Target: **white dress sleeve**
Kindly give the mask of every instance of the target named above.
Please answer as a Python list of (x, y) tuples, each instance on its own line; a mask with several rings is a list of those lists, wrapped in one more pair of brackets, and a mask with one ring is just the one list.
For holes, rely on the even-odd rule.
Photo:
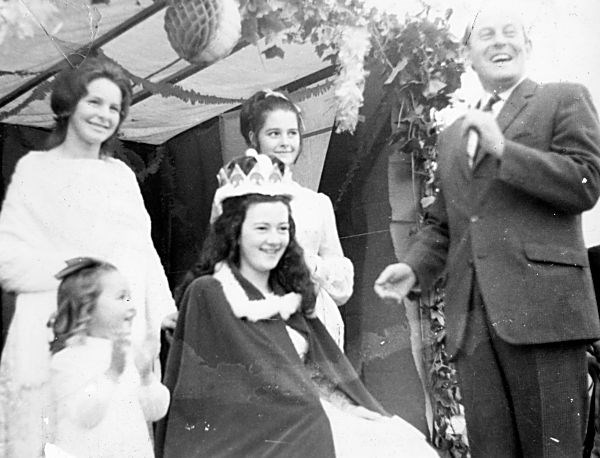
[(338, 234), (333, 207), (329, 198), (323, 194), (317, 194), (319, 201), (319, 211), (322, 222), (321, 237), (317, 255), (307, 255), (307, 263), (313, 278), (331, 297), (338, 306), (345, 304), (352, 294), (353, 290), (354, 271), (352, 262), (344, 256)]
[(52, 290), (57, 288), (59, 282), (53, 276), (65, 266), (64, 260), (52, 246), (47, 246), (43, 232), (46, 229), (40, 226), (36, 217), (38, 211), (48, 211), (47, 202), (39, 201), (39, 194), (35, 191), (37, 171), (24, 158), (19, 161), (12, 176), (0, 214), (0, 282), (6, 290), (19, 293), (24, 292), (36, 292)]
[(166, 414), (170, 400), (170, 394), (168, 388), (159, 381), (155, 374), (151, 374), (152, 380), (149, 384), (141, 385), (138, 391), (138, 397), (144, 416), (147, 421), (156, 421), (162, 418)]

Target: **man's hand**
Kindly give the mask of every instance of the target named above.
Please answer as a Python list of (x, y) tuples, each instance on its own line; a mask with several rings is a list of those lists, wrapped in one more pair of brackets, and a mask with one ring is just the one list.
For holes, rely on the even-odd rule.
[(501, 158), (504, 152), (505, 144), (505, 138), (494, 116), (491, 112), (486, 112), (479, 110), (471, 110), (464, 116), (463, 127), (463, 136), (468, 136), (469, 130), (473, 129), (477, 131), (479, 135), (479, 147), (484, 151), (491, 154), (497, 158)]
[(588, 346), (587, 353), (588, 368), (588, 372), (592, 375), (594, 375), (595, 380), (600, 378), (600, 340), (597, 340)]
[(400, 303), (412, 289), (416, 283), (416, 276), (409, 264), (401, 263), (393, 264), (386, 267), (379, 276), (376, 281), (374, 287), (375, 292), (383, 299), (392, 299)]

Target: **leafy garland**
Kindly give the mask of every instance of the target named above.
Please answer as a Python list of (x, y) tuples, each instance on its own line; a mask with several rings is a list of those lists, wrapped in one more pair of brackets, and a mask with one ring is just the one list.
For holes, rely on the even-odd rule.
[[(380, 22), (373, 25), (371, 30), (375, 43), (371, 58), (386, 65), (387, 80), (384, 85), (388, 100), (392, 100), (392, 133), (388, 141), (404, 154), (410, 155), (412, 163), (413, 185), (419, 203), (417, 227), (421, 226), (426, 209), (435, 199), (437, 192), (435, 173), (437, 166), (437, 152), (435, 147), (439, 128), (435, 114), (449, 106), (453, 94), (460, 85), (460, 77), (463, 72), (463, 65), (460, 59), (459, 44), (450, 34), (448, 24), (449, 14), (444, 18), (430, 18), (430, 12), (426, 7), (421, 14), (401, 22), (394, 16), (384, 16)], [(468, 456), (468, 447), (455, 370), (449, 362), (445, 349), (445, 332), (443, 283), (440, 283), (429, 295), (420, 299), (421, 309), (421, 319), (429, 323), (429, 334), (425, 338), (430, 353), (425, 357), (429, 371), (434, 420), (433, 440), (436, 447), (448, 456), (457, 457)]]
[(359, 110), (363, 102), (362, 94), (366, 73), (364, 69), (364, 60), (370, 48), (370, 43), (367, 25), (375, 18), (376, 10), (367, 11), (360, 0), (240, 0), (240, 11), (242, 18), (242, 40), (251, 43), (256, 43), (261, 39), (265, 40), (267, 47), (263, 52), (267, 58), (283, 57), (282, 43), (313, 43), (317, 54), (324, 60), (328, 60), (338, 66), (338, 72), (334, 79), (336, 106), (336, 122), (339, 132), (346, 131), (353, 132), (359, 119)]

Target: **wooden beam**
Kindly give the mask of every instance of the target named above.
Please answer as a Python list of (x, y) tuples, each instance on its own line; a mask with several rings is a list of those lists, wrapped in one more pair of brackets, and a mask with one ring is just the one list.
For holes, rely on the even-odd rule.
[(335, 74), (336, 67), (333, 65), (331, 65), (322, 69), (290, 83), (278, 89), (291, 93), (300, 89), (307, 86), (314, 84), (327, 78)]
[[(96, 49), (111, 41), (123, 33), (164, 8), (167, 4), (167, 0), (155, 0), (154, 3), (107, 32), (93, 41), (77, 49), (73, 54), (76, 54)], [(62, 59), (61, 61), (53, 65), (36, 76), (28, 80), (6, 95), (0, 98), (0, 109), (35, 87), (37, 85), (46, 80), (57, 73), (68, 65), (67, 59)]]

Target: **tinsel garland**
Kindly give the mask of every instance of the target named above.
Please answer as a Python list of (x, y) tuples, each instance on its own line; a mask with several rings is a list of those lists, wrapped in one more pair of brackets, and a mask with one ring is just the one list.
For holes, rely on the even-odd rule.
[(160, 95), (164, 97), (175, 97), (187, 103), (196, 104), (238, 104), (243, 102), (243, 99), (226, 98), (212, 95), (201, 94), (193, 90), (182, 88), (173, 84), (163, 83), (154, 83), (136, 75), (130, 72), (118, 62), (108, 57), (99, 50), (99, 55), (120, 66), (133, 83), (140, 86), (151, 93)]
[(305, 87), (293, 92), (292, 95), (293, 101), (296, 103), (302, 102), (311, 98), (325, 94), (334, 84), (334, 80), (328, 79), (324, 82), (316, 85), (312, 87)]
[(17, 114), (24, 108), (32, 102), (45, 99), (47, 95), (51, 92), (52, 86), (52, 81), (46, 80), (35, 87), (29, 96), (24, 100), (14, 107), (12, 109), (0, 112), (0, 121)]

